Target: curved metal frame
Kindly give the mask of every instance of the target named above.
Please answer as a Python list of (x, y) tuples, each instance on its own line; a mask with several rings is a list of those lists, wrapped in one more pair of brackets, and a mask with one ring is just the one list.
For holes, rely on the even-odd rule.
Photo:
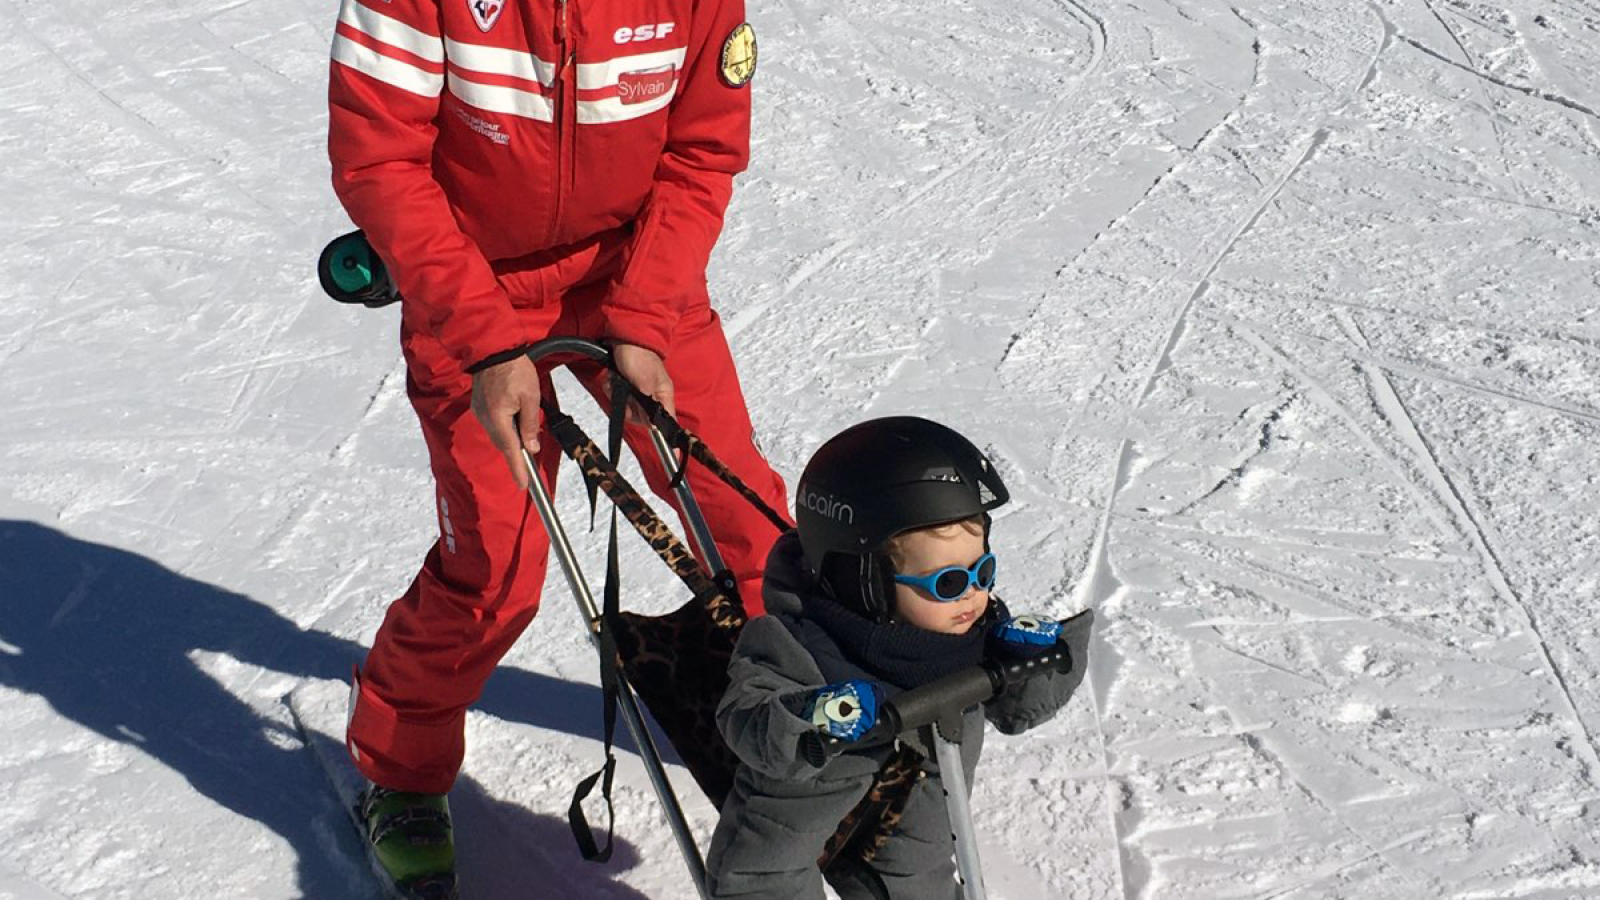
[[(709, 900), (705, 863), (668, 776), (658, 748), (646, 722), (642, 708), (624, 674), (618, 670), (618, 702), (623, 721), (645, 765), (646, 771), (702, 900)], [(524, 449), (523, 456), (530, 473), (530, 493), (549, 536), (552, 547), (587, 624), (591, 644), (600, 651), (601, 610), (577, 560), (566, 531), (540, 478), (534, 461)], [(690, 528), (704, 565), (710, 566), (714, 574), (722, 565), (701, 512), (685, 479), (675, 489), (684, 518), (690, 523)], [(594, 342), (575, 338), (555, 338), (533, 345), (525, 353), (535, 363), (553, 356), (571, 354), (610, 366), (610, 352)], [(678, 465), (660, 431), (651, 428), (652, 440), (670, 477), (676, 474)], [(616, 661), (601, 659), (601, 665), (617, 665)]]

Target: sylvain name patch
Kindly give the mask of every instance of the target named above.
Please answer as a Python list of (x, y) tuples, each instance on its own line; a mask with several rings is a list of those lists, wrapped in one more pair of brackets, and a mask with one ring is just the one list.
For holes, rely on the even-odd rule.
[(618, 78), (618, 99), (624, 106), (647, 102), (664, 96), (672, 91), (676, 77), (676, 68), (672, 63), (648, 69), (623, 73)]

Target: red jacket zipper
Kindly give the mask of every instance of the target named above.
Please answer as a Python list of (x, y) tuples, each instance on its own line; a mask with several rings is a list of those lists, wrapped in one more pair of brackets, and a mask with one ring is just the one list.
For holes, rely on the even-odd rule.
[(555, 132), (555, 180), (549, 243), (553, 245), (561, 242), (562, 214), (563, 202), (571, 181), (569, 171), (572, 167), (571, 132), (576, 126), (575, 112), (577, 100), (576, 86), (571, 76), (574, 71), (575, 49), (569, 47), (568, 0), (557, 0), (556, 32), (558, 48), (557, 69), (555, 77), (555, 100), (552, 121)]

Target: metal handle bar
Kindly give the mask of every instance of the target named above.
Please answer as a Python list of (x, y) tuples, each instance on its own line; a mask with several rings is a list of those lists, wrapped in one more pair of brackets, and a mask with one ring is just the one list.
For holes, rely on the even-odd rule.
[(561, 354), (571, 354), (604, 364), (610, 368), (612, 364), (612, 355), (610, 350), (596, 342), (587, 339), (574, 337), (554, 337), (540, 341), (525, 348), (524, 353), (531, 361), (538, 362), (546, 358)]
[[(670, 482), (674, 484), (673, 491), (685, 519), (690, 540), (709, 573), (714, 575), (724, 569), (724, 563), (695, 497), (685, 481), (679, 477), (679, 468), (687, 462), (675, 458), (673, 449), (659, 428), (662, 421), (672, 421), (664, 409), (646, 397), (638, 397), (646, 402), (640, 404), (652, 418), (650, 436)], [(573, 355), (614, 368), (614, 358), (609, 348), (587, 339), (572, 337), (557, 337), (544, 340), (527, 347), (524, 352), (529, 360), (537, 363), (553, 357)]]
[(938, 722), (946, 715), (991, 699), (1010, 687), (1051, 672), (1064, 672), (1071, 668), (1072, 660), (1066, 644), (1059, 644), (1037, 657), (1003, 664), (992, 662), (955, 672), (928, 684), (902, 693), (880, 705), (877, 721), (860, 739), (848, 742), (817, 731), (804, 733), (800, 739), (800, 757), (813, 766), (819, 768), (843, 749), (863, 749), (890, 743), (900, 735)]

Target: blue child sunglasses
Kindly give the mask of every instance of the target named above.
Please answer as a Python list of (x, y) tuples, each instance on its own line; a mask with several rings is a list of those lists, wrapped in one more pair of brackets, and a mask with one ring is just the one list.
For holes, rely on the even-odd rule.
[(942, 568), (926, 576), (894, 575), (893, 579), (896, 583), (908, 585), (920, 589), (940, 602), (953, 602), (959, 600), (973, 587), (986, 591), (992, 588), (996, 580), (997, 562), (994, 554), (990, 552), (982, 555), (971, 567), (951, 566)]

